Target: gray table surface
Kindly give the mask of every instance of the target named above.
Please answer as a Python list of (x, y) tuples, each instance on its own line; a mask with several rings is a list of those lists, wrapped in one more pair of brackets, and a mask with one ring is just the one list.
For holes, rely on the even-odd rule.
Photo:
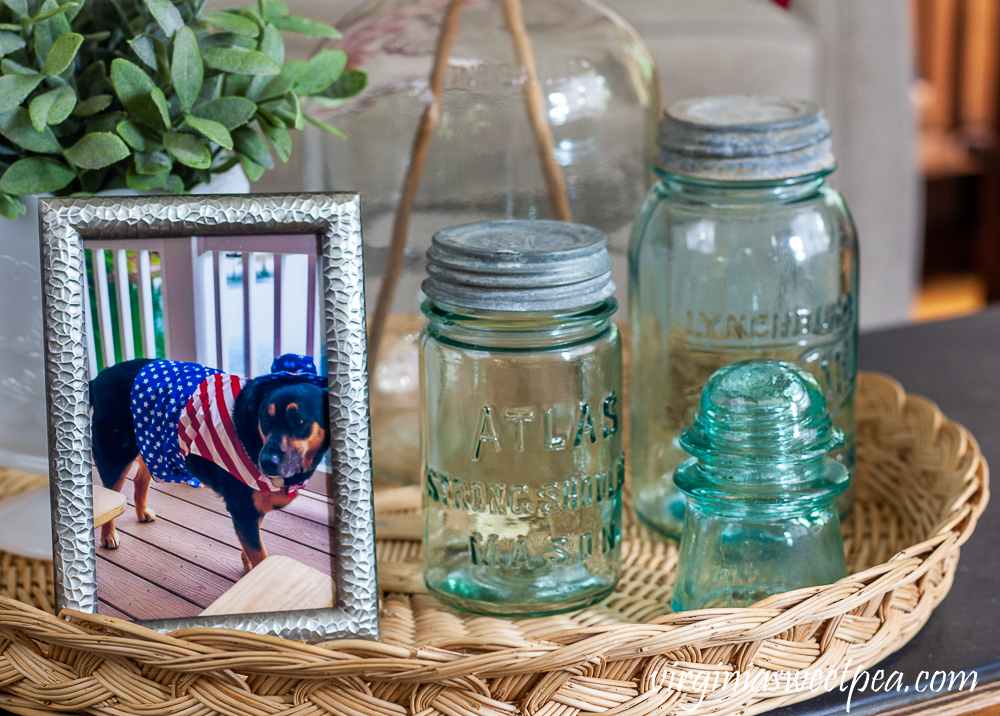
[[(947, 417), (966, 426), (974, 434), (989, 464), (1000, 467), (1000, 306), (965, 318), (863, 334), (860, 343), (860, 369), (887, 373), (899, 380), (908, 392), (923, 395), (935, 401)], [(975, 670), (979, 687), (1000, 680), (1000, 556), (995, 548), (1000, 542), (1000, 498), (996, 498), (988, 507), (971, 539), (963, 548), (952, 591), (909, 645), (877, 665), (887, 673), (900, 671), (904, 690), (854, 692), (850, 713), (864, 716), (943, 695), (929, 690), (918, 692), (915, 687), (920, 672)], [(821, 716), (845, 712), (848, 693), (835, 692), (771, 712), (777, 716)], [(1, 708), (0, 716), (11, 716)]]
[[(920, 394), (934, 401), (948, 418), (967, 427), (977, 440), (988, 463), (1000, 471), (1000, 306), (968, 317), (864, 334), (860, 342), (859, 369), (886, 373), (896, 378), (909, 393)], [(1000, 680), (1000, 557), (1000, 499), (994, 495), (972, 536), (963, 548), (951, 592), (907, 646), (877, 665), (887, 673), (901, 671), (904, 690), (854, 693), (850, 713), (863, 716), (941, 696), (947, 692), (917, 691), (915, 687), (920, 672), (975, 670), (979, 687)], [(822, 716), (845, 712), (847, 693), (835, 692), (772, 712), (776, 716)]]

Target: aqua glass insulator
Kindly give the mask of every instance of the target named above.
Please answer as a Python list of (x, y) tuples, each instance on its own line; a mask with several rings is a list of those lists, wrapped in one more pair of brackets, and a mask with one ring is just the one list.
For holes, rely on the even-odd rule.
[(715, 372), (705, 384), (694, 423), (681, 433), (680, 446), (691, 455), (675, 472), (675, 485), (688, 498), (672, 605), (675, 611), (703, 608), (746, 606), (778, 592), (832, 583), (847, 575), (836, 500), (849, 484), (848, 470), (826, 454), (844, 443), (844, 433), (832, 423), (820, 385), (808, 371), (790, 362), (757, 359), (734, 363)]

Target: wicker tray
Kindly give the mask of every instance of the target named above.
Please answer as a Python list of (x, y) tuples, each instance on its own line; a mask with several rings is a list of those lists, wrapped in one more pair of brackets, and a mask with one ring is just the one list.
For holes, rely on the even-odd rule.
[[(925, 399), (906, 395), (897, 383), (883, 376), (863, 375), (858, 393), (858, 503), (844, 530), (850, 576), (835, 584), (776, 595), (750, 608), (708, 610), (671, 615), (668, 608), (677, 554), (675, 546), (630, 525), (624, 545), (624, 572), (618, 591), (602, 604), (572, 614), (514, 621), (463, 614), (444, 608), (422, 590), (417, 579), (420, 543), (397, 539), (377, 543), (387, 582), (409, 591), (384, 594), (381, 616), (383, 642), (341, 641), (312, 646), (234, 631), (191, 629), (165, 636), (110, 617), (68, 613), (60, 619), (46, 612), (51, 604), (51, 565), (0, 555), (0, 706), (21, 714), (62, 711), (125, 716), (289, 715), (386, 716), (510, 716), (521, 712), (539, 716), (584, 716), (596, 712), (624, 716), (654, 713), (757, 713), (809, 697), (810, 692), (777, 692), (764, 673), (840, 669), (848, 662), (872, 665), (912, 639), (950, 589), (962, 544), (969, 538), (988, 499), (988, 470), (973, 438)], [(706, 672), (742, 673), (739, 685), (721, 678), (698, 706)], [(27, 488), (33, 478), (0, 475), (0, 494)], [(405, 513), (406, 503), (382, 506)]]

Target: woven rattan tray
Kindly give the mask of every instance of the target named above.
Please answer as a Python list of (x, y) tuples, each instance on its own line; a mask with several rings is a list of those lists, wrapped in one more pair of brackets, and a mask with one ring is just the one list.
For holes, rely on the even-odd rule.
[[(969, 538), (988, 500), (988, 472), (974, 439), (926, 399), (906, 395), (897, 383), (883, 376), (863, 375), (858, 386), (858, 503), (844, 530), (850, 576), (832, 585), (776, 595), (750, 608), (709, 610), (671, 615), (668, 607), (677, 553), (674, 544), (657, 540), (634, 524), (626, 529), (623, 578), (617, 592), (602, 604), (571, 614), (513, 621), (462, 614), (443, 607), (419, 587), (419, 542), (397, 539), (378, 542), (382, 583), (404, 591), (383, 594), (381, 621), (383, 643), (341, 641), (312, 646), (232, 631), (193, 629), (166, 636), (109, 617), (69, 613), (60, 619), (48, 613), (52, 602), (50, 565), (0, 555), (0, 706), (21, 714), (60, 711), (126, 716), (272, 716), (406, 716), (508, 716), (522, 712), (538, 716), (584, 716), (596, 712), (624, 716), (658, 713), (757, 713), (811, 696), (810, 691), (779, 691), (761, 674), (840, 669), (849, 661), (872, 665), (912, 639), (950, 588), (962, 544)], [(699, 705), (705, 673), (741, 673), (741, 683), (720, 679)], [(409, 504), (396, 498), (382, 502), (382, 512), (393, 511), (395, 524), (406, 524)], [(0, 474), (0, 494), (25, 489), (32, 478)]]

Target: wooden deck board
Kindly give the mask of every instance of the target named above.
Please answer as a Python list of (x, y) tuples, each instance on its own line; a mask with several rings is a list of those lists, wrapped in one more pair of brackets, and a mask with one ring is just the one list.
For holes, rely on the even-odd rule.
[(102, 600), (121, 612), (136, 620), (191, 617), (196, 616), (201, 612), (201, 607), (151, 583), (104, 559), (99, 559), (97, 565), (97, 577)]
[[(183, 484), (152, 483), (148, 503), (158, 516), (153, 523), (140, 523), (136, 520), (132, 480), (127, 480), (122, 492), (129, 503), (126, 512), (115, 520), (121, 543), (117, 551), (97, 547), (98, 567), (99, 612), (114, 616), (139, 620), (196, 616), (244, 576), (239, 547), (230, 516), (220, 496), (207, 487), (195, 489)], [(266, 516), (261, 527), (264, 544), (269, 554), (286, 556), (326, 574), (333, 574), (333, 564), (330, 556), (329, 501), (322, 495), (302, 490), (289, 507)]]
[[(121, 529), (122, 535), (120, 546), (114, 550), (100, 549), (105, 559), (118, 565), (143, 579), (181, 596), (204, 609), (244, 575), (237, 573), (236, 580), (221, 576), (139, 538), (141, 533), (155, 527), (157, 523), (128, 525), (129, 531)], [(163, 544), (170, 544), (171, 549), (180, 551), (180, 545), (172, 540)], [(164, 531), (159, 529), (158, 534), (162, 535)], [(239, 563), (238, 552), (235, 559)]]
[(120, 611), (103, 601), (99, 601), (98, 613), (106, 616), (110, 616), (127, 620), (132, 620), (132, 617)]
[[(227, 514), (223, 515), (202, 507), (185, 502), (167, 493), (158, 492), (149, 496), (148, 504), (158, 513), (157, 521), (147, 526), (152, 526), (162, 520), (188, 529), (195, 533), (238, 549), (238, 543), (231, 518)], [(303, 563), (330, 574), (332, 565), (328, 552), (315, 549), (265, 529), (262, 535), (264, 545), (269, 554), (283, 554)], [(130, 507), (134, 507), (134, 502), (130, 499)]]
[[(326, 503), (308, 497), (303, 494), (296, 497), (287, 508), (272, 512), (264, 518), (261, 528), (263, 533), (277, 535), (291, 540), (303, 545), (329, 552), (331, 541), (331, 533), (328, 527), (329, 517), (323, 513)], [(156, 486), (156, 492), (168, 495), (184, 502), (213, 512), (232, 522), (222, 499), (217, 493), (206, 487), (195, 489), (183, 484), (164, 484)], [(305, 506), (304, 512), (312, 515), (316, 519), (309, 519), (301, 514), (296, 514), (292, 508), (300, 503)], [(156, 497), (150, 496), (150, 504), (156, 511)]]

